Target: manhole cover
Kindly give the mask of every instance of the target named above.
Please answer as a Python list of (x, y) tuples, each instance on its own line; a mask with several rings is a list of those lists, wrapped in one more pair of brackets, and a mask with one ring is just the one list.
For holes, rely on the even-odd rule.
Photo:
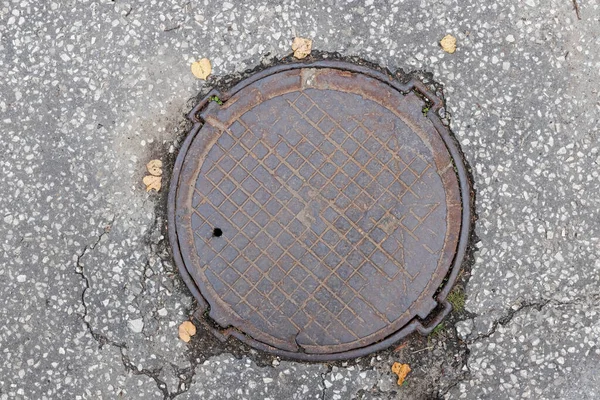
[(387, 346), (415, 330), (427, 333), (451, 310), (446, 298), (464, 255), (469, 227), (468, 184), (463, 163), (449, 133), (436, 115), (441, 103), (418, 82), (401, 84), (379, 72), (345, 63), (325, 61), (316, 63), (284, 65), (255, 74), (224, 94), (212, 93), (189, 114), (196, 123), (179, 153), (170, 190), (170, 237), (182, 275), (212, 320), (224, 329), (219, 332), (235, 336), (258, 348), (299, 359), (324, 360), (359, 356)]

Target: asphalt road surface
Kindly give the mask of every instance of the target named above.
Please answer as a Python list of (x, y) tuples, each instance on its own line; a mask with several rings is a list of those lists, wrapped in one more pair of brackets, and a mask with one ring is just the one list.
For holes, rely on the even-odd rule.
[[(0, 399), (355, 399), (596, 399), (600, 397), (600, 288), (600, 168), (599, 137), (600, 3), (579, 0), (577, 13), (572, 0), (476, 1), (244, 1), (59, 1), (1, 0), (0, 5), (0, 327)], [(178, 338), (177, 327), (192, 314), (195, 304), (172, 262), (165, 236), (164, 192), (146, 193), (142, 180), (149, 159), (165, 160), (165, 184), (170, 166), (188, 126), (184, 117), (198, 93), (228, 77), (288, 55), (294, 36), (312, 37), (316, 50), (363, 58), (392, 70), (419, 71), (443, 85), (452, 128), (472, 170), (476, 200), (475, 238), (466, 286), (466, 309), (455, 313), (440, 332), (428, 339), (412, 337), (406, 347), (343, 363), (309, 364), (278, 360), (234, 343), (221, 344), (201, 329), (188, 345)], [(205, 56), (213, 63), (213, 80), (206, 83), (191, 75), (190, 63)], [(401, 388), (389, 370), (394, 361), (409, 362), (413, 371)], [(456, 53), (444, 53), (437, 42), (448, 33), (458, 37)]]

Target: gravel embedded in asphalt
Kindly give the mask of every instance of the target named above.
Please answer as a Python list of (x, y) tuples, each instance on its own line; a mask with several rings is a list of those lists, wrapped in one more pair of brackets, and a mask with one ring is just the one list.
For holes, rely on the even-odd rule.
[[(440, 1), (432, 4), (406, 1), (323, 1), (249, 2), (97, 1), (37, 2), (24, 0), (0, 2), (0, 133), (3, 200), (0, 204), (0, 319), (0, 398), (145, 398), (197, 397), (202, 391), (207, 398), (423, 398), (431, 393), (452, 398), (597, 398), (598, 295), (600, 240), (600, 178), (598, 82), (600, 4), (579, 2), (582, 20), (577, 20), (572, 1)], [(472, 169), (476, 196), (476, 246), (465, 308), (457, 328), (464, 345), (448, 333), (424, 343), (419, 353), (388, 352), (343, 366), (284, 362), (258, 366), (259, 354), (233, 355), (200, 348), (193, 351), (177, 337), (177, 326), (193, 312), (193, 301), (167, 254), (160, 196), (146, 193), (141, 182), (149, 159), (171, 160), (188, 128), (184, 117), (196, 95), (210, 85), (194, 79), (189, 64), (203, 56), (211, 59), (215, 77), (235, 74), (289, 54), (295, 35), (313, 38), (313, 49), (366, 59), (393, 70), (425, 71), (443, 85), (452, 127)], [(413, 372), (405, 386), (397, 387), (389, 369), (392, 362), (410, 359)], [(443, 52), (437, 42), (448, 33), (457, 37), (458, 49), (451, 55)], [(463, 367), (461, 346), (471, 350)]]

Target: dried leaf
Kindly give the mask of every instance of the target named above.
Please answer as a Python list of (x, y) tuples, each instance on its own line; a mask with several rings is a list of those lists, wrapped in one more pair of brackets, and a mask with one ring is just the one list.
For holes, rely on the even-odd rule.
[(440, 45), (444, 51), (450, 54), (453, 54), (456, 50), (457, 39), (453, 36), (449, 34), (448, 34), (440, 41)]
[(195, 77), (200, 78), (198, 79), (206, 80), (209, 75), (211, 74), (212, 68), (210, 60), (207, 58), (203, 58), (191, 64), (191, 70)]
[(156, 176), (161, 176), (163, 171), (162, 170), (162, 161), (158, 160), (151, 160), (147, 165), (147, 169), (150, 174)]
[(294, 57), (299, 59), (303, 59), (311, 53), (312, 45), (312, 41), (311, 39), (296, 37), (292, 44), (292, 49), (294, 52)]
[(159, 191), (161, 187), (161, 182), (162, 178), (160, 176), (148, 175), (143, 178), (143, 182), (146, 186), (146, 191), (148, 192), (151, 190)]
[(407, 375), (411, 370), (411, 369), (408, 364), (403, 364), (396, 362), (391, 367), (392, 372), (398, 375), (398, 379), (397, 383), (398, 385), (402, 385)]
[(189, 342), (192, 335), (193, 337), (196, 333), (196, 328), (194, 324), (190, 321), (185, 321), (180, 325), (178, 330), (180, 339), (187, 343), (188, 342)]

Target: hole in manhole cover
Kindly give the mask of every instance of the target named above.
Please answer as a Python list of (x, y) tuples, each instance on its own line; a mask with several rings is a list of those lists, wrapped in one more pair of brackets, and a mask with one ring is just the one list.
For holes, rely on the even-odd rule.
[(222, 236), (222, 230), (220, 228), (217, 228), (213, 229), (213, 235), (214, 237), (218, 237)]
[(271, 353), (307, 360), (329, 360), (361, 356), (386, 347), (415, 330), (427, 334), (451, 310), (446, 298), (456, 277), (465, 252), (469, 230), (469, 186), (464, 165), (450, 133), (436, 114), (442, 103), (419, 82), (400, 83), (379, 72), (342, 62), (324, 61), (308, 64), (293, 64), (274, 67), (246, 79), (226, 93), (211, 92), (189, 115), (195, 123), (178, 156), (169, 195), (170, 239), (182, 275), (201, 306), (209, 309), (209, 317), (223, 328), (223, 332)]

